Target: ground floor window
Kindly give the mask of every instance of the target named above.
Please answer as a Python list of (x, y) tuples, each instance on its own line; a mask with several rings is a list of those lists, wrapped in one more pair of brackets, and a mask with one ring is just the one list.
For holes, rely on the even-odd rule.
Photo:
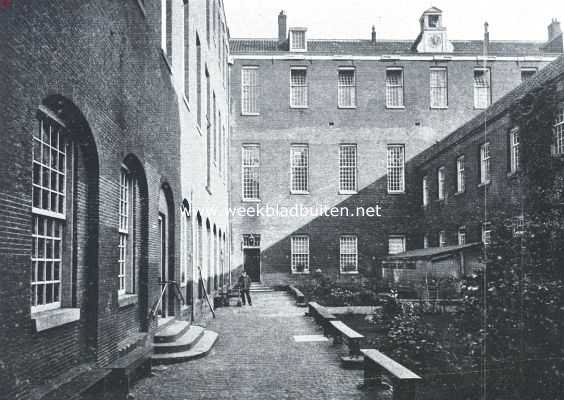
[(340, 237), (340, 273), (358, 273), (358, 264), (357, 241), (357, 237), (354, 235), (344, 235)]
[(292, 273), (309, 273), (309, 237), (304, 235), (299, 235), (291, 237), (291, 267)]

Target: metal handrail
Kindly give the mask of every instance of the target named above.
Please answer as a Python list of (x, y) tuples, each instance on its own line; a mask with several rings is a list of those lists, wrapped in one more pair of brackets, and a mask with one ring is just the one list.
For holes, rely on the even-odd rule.
[(151, 319), (154, 319), (156, 316), (160, 306), (162, 304), (163, 298), (168, 286), (170, 286), (174, 288), (173, 292), (176, 298), (184, 304), (186, 304), (185, 300), (182, 294), (177, 282), (172, 280), (167, 281), (160, 281), (159, 284), (162, 288), (160, 295), (151, 308), (150, 314), (149, 315)]

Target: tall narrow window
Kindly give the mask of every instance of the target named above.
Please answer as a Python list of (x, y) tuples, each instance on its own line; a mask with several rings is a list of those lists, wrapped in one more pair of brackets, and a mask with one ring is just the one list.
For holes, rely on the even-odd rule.
[(202, 126), (202, 70), (201, 72), (202, 62), (201, 45), (200, 40), (198, 34), (196, 34), (196, 66), (197, 72), (196, 70), (197, 75), (196, 80), (197, 101), (196, 105), (197, 111), (197, 124), (200, 129)]
[(130, 181), (131, 179), (126, 169), (122, 168), (120, 176), (119, 221), (119, 270), (118, 274), (119, 282), (118, 294), (126, 294), (126, 289), (127, 269), (128, 249), (129, 225), (130, 195), (131, 185)]
[(31, 261), (32, 265), (31, 284), (32, 297), (31, 306), (32, 313), (61, 307), (61, 277), (63, 273), (63, 245), (64, 231), (66, 227), (66, 208), (67, 148), (64, 128), (53, 120), (45, 116), (39, 119), (40, 128), (33, 133), (33, 166), (32, 179), (33, 183), (32, 208), (33, 216), (32, 237), (33, 241)]
[(388, 68), (386, 71), (386, 104), (387, 108), (404, 108), (404, 93), (403, 72), (403, 68)]
[(221, 113), (222, 112), (218, 111), (218, 131), (217, 135), (218, 151), (218, 155), (217, 155), (219, 166), (219, 170), (220, 176), (223, 172), (223, 158), (222, 154), (223, 150), (223, 140), (222, 133), (223, 125)]
[(242, 68), (242, 83), (241, 88), (242, 92), (241, 94), (242, 102), (241, 100), (242, 114), (245, 115), (259, 115), (258, 108), (258, 67), (247, 66)]
[(343, 194), (352, 194), (357, 192), (357, 145), (340, 145), (339, 150), (339, 192)]
[(519, 169), (520, 159), (520, 136), (518, 128), (515, 128), (510, 131), (510, 172), (515, 173)]
[(186, 101), (190, 101), (190, 76), (189, 72), (190, 68), (190, 8), (189, 6), (190, 2), (186, 0), (184, 3), (184, 93)]
[(210, 1), (212, 0), (206, 0), (206, 16), (205, 14), (206, 22), (206, 36), (208, 44), (209, 46), (210, 40), (210, 26), (211, 10), (211, 6)]
[(300, 194), (308, 193), (308, 175), (309, 153), (307, 145), (292, 145), (291, 150), (291, 193)]
[(466, 228), (465, 226), (461, 226), (458, 230), (458, 245), (465, 245), (466, 243)]
[(441, 167), (437, 170), (438, 190), (438, 199), (440, 200), (444, 200), (446, 195), (445, 186), (445, 167)]
[[(183, 204), (182, 208), (181, 219), (181, 244), (180, 248), (181, 252), (180, 275), (180, 284), (182, 287), (186, 287), (189, 279), (188, 274), (191, 258), (191, 247), (192, 249), (191, 240), (192, 242), (191, 228), (190, 211), (188, 207)], [(186, 298), (186, 301), (190, 302), (191, 298)]]
[(553, 152), (557, 155), (564, 155), (564, 108), (561, 108), (557, 116), (554, 121), (553, 130), (554, 143), (553, 148), (554, 148)]
[(306, 29), (291, 28), (290, 31), (290, 51), (306, 51), (307, 49), (306, 33)]
[(491, 244), (491, 224), (488, 220), (482, 224), (482, 243), (487, 246), (487, 245)]
[(463, 155), (457, 158), (457, 193), (463, 193), (465, 190), (465, 159)]
[(338, 107), (343, 108), (354, 108), (356, 105), (356, 91), (355, 68), (340, 68), (338, 72)]
[(203, 291), (201, 277), (203, 280), (203, 267), (204, 269), (203, 260), (204, 260), (203, 255), (203, 226), (201, 217), (198, 214), (197, 227), (197, 236), (196, 240), (197, 246), (197, 275), (196, 279), (198, 283), (198, 297), (199, 299), (203, 298)]
[(217, 105), (217, 101), (215, 91), (214, 91), (212, 96), (213, 102), (213, 111), (212, 109), (213, 117), (212, 115), (213, 121), (212, 127), (213, 143), (213, 156), (214, 164), (218, 163), (217, 162), (218, 146), (218, 120), (217, 115), (218, 117)]
[(207, 146), (206, 163), (207, 173), (206, 182), (206, 187), (209, 192), (211, 189), (211, 175), (212, 143), (213, 139), (212, 130), (211, 101), (212, 103), (211, 85), (210, 76), (206, 65), (205, 71), (206, 83), (206, 128), (207, 126), (206, 133), (207, 131), (206, 140)]
[(447, 68), (440, 68), (430, 68), (430, 104), (431, 108), (447, 108), (448, 106), (447, 76)]
[(423, 205), (424, 207), (428, 206), (429, 202), (429, 189), (428, 176), (424, 176), (422, 180), (422, 199)]
[(403, 193), (405, 190), (405, 178), (404, 169), (405, 162), (404, 149), (404, 145), (388, 145), (387, 152), (387, 171), (388, 177), (387, 181), (388, 185), (388, 193)]
[(490, 155), (489, 142), (485, 142), (480, 148), (480, 161), (481, 159), (480, 168), (480, 181), (482, 184), (486, 184), (490, 182)]
[(259, 182), (260, 178), (260, 149), (259, 145), (244, 145), (242, 151), (242, 197), (244, 201), (260, 200)]
[(344, 235), (340, 237), (340, 273), (358, 273), (358, 264), (357, 241), (357, 237), (354, 235)]
[(477, 109), (483, 109), (487, 108), (490, 104), (491, 100), (491, 85), (490, 72), (489, 68), (474, 68), (474, 107)]
[(161, 48), (166, 58), (170, 65), (172, 65), (172, 0), (161, 0)]
[(291, 237), (291, 269), (292, 273), (296, 274), (303, 273), (309, 273), (309, 237), (305, 235), (296, 235)]
[(393, 235), (395, 236), (390, 236), (388, 239), (388, 254), (392, 255), (402, 253), (406, 251), (406, 239), (405, 235)]
[(445, 231), (440, 231), (439, 234), (439, 247), (446, 247), (447, 244), (446, 235)]
[(290, 94), (290, 106), (294, 108), (308, 108), (308, 92), (307, 71), (307, 67), (296, 67), (291, 69)]

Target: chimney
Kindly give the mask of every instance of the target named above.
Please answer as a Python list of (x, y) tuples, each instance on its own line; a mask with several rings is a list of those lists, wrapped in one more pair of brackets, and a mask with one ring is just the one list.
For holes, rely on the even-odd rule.
[(283, 44), (287, 39), (287, 17), (283, 10), (279, 13), (278, 20), (278, 44), (279, 46)]
[(548, 42), (550, 42), (557, 37), (562, 34), (560, 23), (557, 19), (553, 19), (548, 27)]
[(488, 22), (485, 22), (484, 25), (484, 41), (483, 46), (484, 52), (484, 56), (487, 56), (489, 49), (490, 36), (489, 35), (489, 29), (488, 31), (489, 26)]
[(375, 44), (376, 42), (376, 32), (375, 27), (373, 24), (372, 29), (371, 38), (372, 44)]

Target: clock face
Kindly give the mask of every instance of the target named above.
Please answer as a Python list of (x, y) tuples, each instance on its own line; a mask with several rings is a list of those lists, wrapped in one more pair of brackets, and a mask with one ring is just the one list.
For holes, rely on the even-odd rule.
[(432, 34), (434, 35), (430, 35), (428, 41), (430, 46), (433, 47), (438, 47), (440, 46), (442, 42), (442, 38), (441, 35), (437, 34)]

